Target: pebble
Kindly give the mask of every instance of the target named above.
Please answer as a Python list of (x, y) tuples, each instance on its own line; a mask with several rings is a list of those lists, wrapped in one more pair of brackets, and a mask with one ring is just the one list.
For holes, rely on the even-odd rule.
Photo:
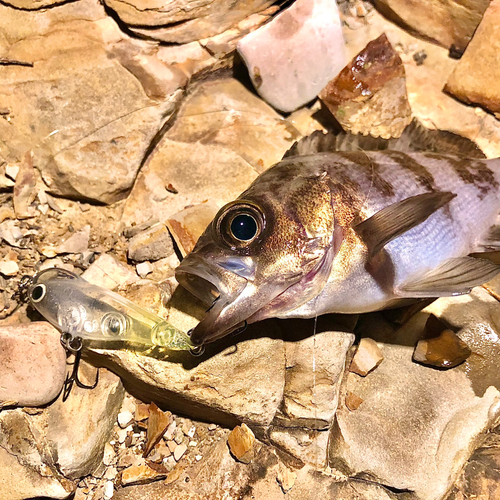
[(8, 402), (17, 404), (21, 406), (40, 406), (53, 401), (62, 389), (66, 374), (66, 354), (60, 343), (60, 333), (47, 322), (33, 322), (32, 323), (0, 328), (0, 404)]
[(208, 425), (208, 430), (210, 431), (214, 431), (217, 427), (217, 425), (213, 423), (212, 423)]
[(187, 445), (185, 444), (180, 444), (178, 445), (177, 445), (173, 453), (174, 459), (177, 461), (179, 461), (182, 456), (184, 455), (187, 450)]
[(151, 480), (155, 480), (160, 479), (166, 476), (166, 473), (156, 471), (147, 465), (141, 465), (137, 466), (133, 465), (124, 470), (122, 473), (122, 477), (121, 481), (123, 486), (140, 483), (147, 482)]
[(130, 427), (128, 427), (124, 429), (120, 429), (117, 431), (118, 441), (120, 444), (124, 443), (127, 436), (127, 434), (130, 429)]
[(364, 377), (379, 365), (384, 359), (380, 349), (375, 341), (370, 338), (361, 338), (358, 348), (352, 360), (349, 371)]
[(104, 494), (105, 498), (110, 499), (113, 497), (114, 491), (114, 485), (112, 481), (107, 481), (105, 485), (104, 492)]
[(350, 411), (354, 411), (360, 406), (363, 401), (364, 400), (352, 392), (348, 391), (346, 395), (345, 402), (345, 403), (347, 407)]
[(135, 262), (154, 261), (171, 256), (174, 252), (172, 240), (168, 230), (164, 224), (157, 224), (134, 236), (133, 236), (129, 243), (128, 252), (128, 258)]
[(116, 461), (116, 453), (114, 448), (110, 443), (106, 443), (104, 447), (103, 461), (104, 465), (108, 466), (113, 465)]
[(174, 420), (169, 426), (163, 436), (163, 438), (167, 441), (172, 440), (174, 437), (177, 425), (176, 421)]
[(232, 430), (228, 437), (228, 444), (231, 452), (236, 459), (244, 463), (250, 463), (253, 457), (253, 449), (255, 441), (255, 437), (251, 429), (244, 423)]
[(443, 368), (452, 368), (462, 363), (471, 355), (471, 351), (467, 345), (451, 330), (445, 330), (437, 337), (425, 340), (420, 340), (417, 345), (413, 354), (413, 360), (423, 364)]
[(19, 269), (18, 263), (12, 260), (8, 260), (6, 261), (0, 261), (0, 274), (7, 277), (11, 276), (15, 276), (18, 273)]
[(142, 262), (138, 264), (137, 263), (136, 268), (137, 274), (142, 278), (144, 278), (153, 271), (153, 267), (151, 263), (149, 262)]
[(174, 442), (176, 441), (167, 441), (167, 443), (166, 443), (170, 451), (173, 453), (178, 445)]
[(117, 418), (119, 426), (123, 429), (127, 427), (134, 421), (134, 417), (131, 411), (127, 410), (119, 413)]
[(184, 435), (181, 428), (177, 428), (175, 432), (174, 440), (177, 444), (181, 444), (184, 438)]

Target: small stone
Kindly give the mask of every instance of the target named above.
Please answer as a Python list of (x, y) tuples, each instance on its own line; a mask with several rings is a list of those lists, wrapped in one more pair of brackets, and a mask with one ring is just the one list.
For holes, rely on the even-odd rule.
[(471, 355), (471, 351), (465, 342), (463, 342), (452, 330), (444, 330), (439, 336), (431, 339), (424, 340), (420, 340), (417, 345), (413, 354), (413, 360), (422, 364), (444, 368), (452, 368), (462, 363)]
[(156, 444), (160, 441), (166, 430), (172, 421), (173, 418), (171, 412), (164, 412), (158, 408), (158, 407), (155, 403), (151, 403), (149, 407), (149, 413), (146, 443), (143, 455), (143, 457), (147, 457), (150, 452)]
[(142, 262), (138, 264), (137, 263), (136, 268), (137, 274), (142, 278), (144, 278), (153, 271), (153, 266), (148, 262)]
[(42, 321), (8, 327), (0, 327), (0, 406), (6, 402), (27, 406), (39, 406), (47, 404), (56, 398), (63, 386), (66, 374), (66, 354), (60, 343), (60, 333), (48, 323)]
[(145, 420), (149, 417), (149, 413), (150, 405), (139, 403), (141, 404), (137, 404), (135, 408), (134, 417), (137, 422), (140, 422)]
[(82, 278), (91, 283), (111, 290), (124, 285), (133, 283), (139, 280), (136, 274), (132, 271), (124, 264), (115, 259), (114, 257), (108, 254), (103, 254), (82, 274)]
[(167, 441), (166, 443), (168, 447), (171, 452), (172, 453), (173, 453), (178, 445), (175, 441)]
[(167, 229), (164, 224), (157, 224), (136, 235), (129, 241), (128, 252), (128, 258), (135, 262), (154, 261), (173, 255), (174, 251), (171, 237)]
[(20, 169), (19, 165), (9, 164), (7, 164), (5, 168), (5, 175), (7, 176), (14, 181), (15, 181)]
[[(189, 435), (189, 432), (192, 427), (192, 422), (188, 419), (183, 419), (182, 422), (181, 428), (183, 433), (187, 436)], [(191, 435), (190, 437), (192, 437)]]
[(110, 443), (106, 443), (104, 447), (104, 451), (103, 460), (104, 465), (109, 466), (114, 464), (116, 460), (116, 453), (114, 448)]
[(90, 226), (88, 225), (81, 230), (76, 232), (71, 236), (59, 245), (53, 249), (58, 254), (68, 253), (73, 254), (78, 253), (82, 253), (88, 250), (89, 241), (90, 235)]
[(196, 427), (194, 426), (192, 426), (187, 433), (187, 436), (191, 438), (193, 438), (196, 433)]
[(315, 98), (322, 89), (341, 69), (345, 65), (344, 44), (340, 20), (336, 2), (328, 0), (297, 0), (289, 8), (284, 10), (264, 26), (244, 37), (238, 44), (238, 50), (246, 64), (255, 89), (272, 106), (284, 112), (291, 112)]
[(15, 276), (18, 273), (19, 269), (18, 263), (12, 260), (8, 260), (6, 261), (0, 261), (0, 274), (7, 277), (11, 276)]
[(344, 130), (353, 133), (385, 138), (399, 137), (412, 120), (411, 111), (406, 91), (405, 72), (402, 60), (390, 43), (386, 35), (384, 34), (369, 43), (321, 92), (319, 96), (321, 100), (338, 121)]
[(185, 444), (180, 444), (178, 445), (177, 445), (173, 453), (174, 459), (178, 462), (185, 453), (187, 450), (187, 445)]
[(175, 433), (177, 425), (176, 421), (174, 419), (171, 424), (169, 426), (164, 434), (163, 438), (164, 436), (165, 441), (173, 440)]
[(177, 444), (181, 444), (182, 443), (184, 439), (184, 435), (181, 428), (177, 427), (175, 433), (174, 440)]
[(119, 426), (123, 429), (129, 426), (133, 421), (134, 420), (132, 412), (131, 412), (127, 410), (127, 411), (120, 412), (117, 419)]
[(33, 163), (33, 156), (31, 150), (25, 154), (23, 161), (20, 164), (19, 172), (17, 174), (13, 194), (13, 201), (16, 217), (19, 219), (29, 218), (33, 215), (31, 205), (36, 196), (35, 188), (36, 186), (36, 178)]
[(198, 461), (199, 461), (203, 458), (202, 455), (195, 455), (195, 460)]
[(190, 447), (194, 447), (197, 446), (198, 442), (197, 444), (197, 441), (189, 441), (189, 443), (188, 443)]
[(128, 449), (127, 449), (122, 453), (121, 453), (118, 459), (117, 466), (120, 467), (129, 467), (133, 465), (140, 465), (142, 461), (142, 458), (137, 455), (132, 451)]
[(208, 430), (210, 431), (214, 431), (217, 427), (217, 425), (213, 423), (212, 423), (208, 425)]
[(244, 423), (232, 430), (228, 437), (228, 443), (230, 451), (236, 459), (244, 463), (250, 463), (253, 457), (254, 451), (255, 436), (250, 428)]
[(110, 499), (113, 497), (114, 493), (114, 485), (112, 481), (108, 481), (105, 483), (104, 492), (104, 496), (106, 499)]
[(345, 398), (345, 404), (349, 410), (354, 411), (360, 406), (363, 401), (364, 400), (352, 392), (348, 391)]
[(282, 490), (285, 494), (289, 492), (292, 488), (295, 482), (297, 476), (296, 472), (291, 470), (287, 467), (281, 462), (279, 462), (279, 467), (278, 471), (277, 480)]
[(167, 470), (158, 472), (150, 466), (146, 465), (138, 465), (140, 466), (133, 465), (125, 469), (122, 473), (122, 477), (121, 481), (123, 486), (146, 483), (148, 482), (166, 477)]
[(349, 371), (364, 377), (379, 365), (384, 359), (380, 349), (375, 341), (370, 338), (361, 338), (358, 348), (352, 360)]

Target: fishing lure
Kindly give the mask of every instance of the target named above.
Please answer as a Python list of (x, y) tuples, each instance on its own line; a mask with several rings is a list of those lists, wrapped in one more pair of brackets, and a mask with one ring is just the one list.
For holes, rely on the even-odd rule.
[(193, 354), (200, 354), (200, 350), (191, 343), (189, 335), (181, 331), (157, 315), (141, 307), (116, 293), (92, 284), (75, 274), (64, 269), (51, 268), (42, 271), (33, 276), (25, 276), (20, 285), (20, 295), (48, 321), (61, 332), (61, 341), (66, 350), (75, 355), (75, 365), (73, 373), (67, 382), (74, 382), (81, 387), (91, 388), (96, 386), (86, 386), (79, 381), (77, 375), (77, 366), (80, 358), (84, 340), (107, 342), (123, 341), (153, 347), (158, 347), (172, 351), (189, 351)]

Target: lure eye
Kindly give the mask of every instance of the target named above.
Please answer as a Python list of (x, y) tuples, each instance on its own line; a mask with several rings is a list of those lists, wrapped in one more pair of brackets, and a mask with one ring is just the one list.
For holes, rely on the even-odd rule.
[(127, 321), (123, 314), (112, 312), (104, 315), (101, 321), (101, 329), (103, 334), (107, 336), (113, 337), (117, 337), (124, 334), (127, 329)]
[(258, 207), (252, 203), (239, 200), (223, 207), (216, 218), (216, 230), (218, 234), (226, 244), (232, 248), (239, 248), (247, 246), (259, 238), (263, 231), (265, 226), (265, 219), (263, 211)]
[(37, 303), (41, 301), (45, 296), (46, 292), (46, 288), (45, 284), (38, 284), (32, 289), (31, 294), (31, 299), (33, 303)]
[(232, 221), (230, 227), (231, 232), (232, 236), (238, 240), (247, 242), (253, 240), (257, 234), (258, 230), (257, 222), (253, 216), (249, 214), (242, 214), (236, 216)]

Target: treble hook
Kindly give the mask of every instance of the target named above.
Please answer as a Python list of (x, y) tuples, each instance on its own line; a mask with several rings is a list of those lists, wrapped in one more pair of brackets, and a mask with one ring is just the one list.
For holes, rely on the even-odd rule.
[(67, 400), (74, 384), (83, 389), (93, 389), (97, 386), (99, 379), (99, 371), (98, 369), (94, 384), (90, 385), (85, 384), (79, 379), (78, 372), (81, 358), (83, 343), (81, 337), (73, 337), (68, 333), (63, 333), (61, 336), (61, 343), (67, 352), (74, 355), (73, 368), (71, 374), (67, 374), (63, 389), (63, 402)]

